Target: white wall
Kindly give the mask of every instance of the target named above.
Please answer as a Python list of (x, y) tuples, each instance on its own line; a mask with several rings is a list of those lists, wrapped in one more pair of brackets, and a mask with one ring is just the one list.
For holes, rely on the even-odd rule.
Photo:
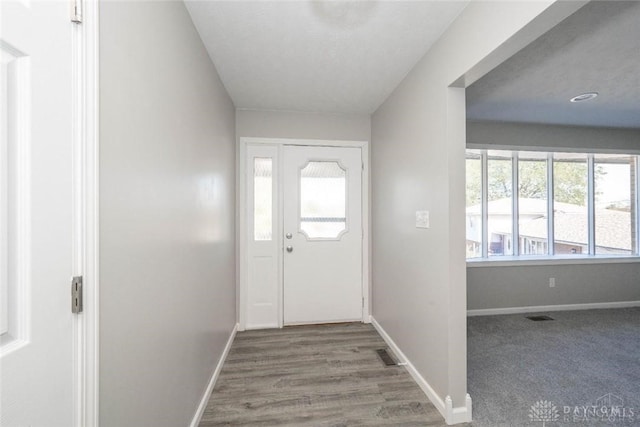
[[(442, 400), (450, 395), (454, 407), (464, 407), (466, 390), (466, 296), (464, 168), (465, 132), (464, 94), (462, 90), (449, 88), (455, 82), (462, 87), (468, 85), (580, 7), (583, 3), (571, 2), (472, 2), (372, 117), (373, 255), (373, 316), (391, 336)], [(415, 210), (430, 210), (431, 229), (415, 229)]]
[(238, 141), (242, 137), (287, 138), (334, 140), (370, 141), (371, 131), (371, 119), (369, 114), (337, 114), (269, 111), (245, 110), (238, 109), (236, 113), (236, 125)]
[(235, 323), (235, 262), (234, 223), (235, 171), (235, 108), (220, 81), (182, 2), (100, 2), (100, 270), (100, 423), (102, 427), (187, 426), (193, 416)]

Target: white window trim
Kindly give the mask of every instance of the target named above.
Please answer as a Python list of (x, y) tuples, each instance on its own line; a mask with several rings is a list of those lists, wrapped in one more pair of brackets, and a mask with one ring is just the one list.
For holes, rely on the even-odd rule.
[(548, 256), (541, 255), (531, 256), (505, 256), (490, 258), (471, 258), (467, 259), (467, 268), (486, 267), (495, 267), (549, 265), (568, 265), (591, 264), (612, 264), (635, 263), (640, 263), (640, 256), (634, 255), (620, 255), (616, 256), (610, 255), (588, 255), (568, 255), (564, 256), (560, 255)]

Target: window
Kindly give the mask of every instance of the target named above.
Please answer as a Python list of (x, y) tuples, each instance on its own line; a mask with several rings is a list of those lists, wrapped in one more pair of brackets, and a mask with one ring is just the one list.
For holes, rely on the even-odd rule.
[(595, 192), (595, 209), (594, 213), (595, 229), (595, 254), (630, 254), (634, 253), (635, 243), (632, 215), (636, 213), (631, 202), (635, 193), (635, 156), (621, 155), (600, 155), (594, 156)]
[(336, 161), (314, 161), (308, 163), (300, 172), (300, 229), (309, 239), (334, 239), (339, 237), (346, 228), (346, 172)]
[(254, 241), (272, 241), (272, 233), (273, 215), (272, 197), (273, 181), (272, 176), (273, 162), (272, 158), (254, 158)]
[(481, 207), (482, 195), (481, 154), (479, 150), (468, 150), (466, 160), (466, 209), (467, 213), (466, 222), (466, 254), (467, 258), (474, 258), (482, 256), (481, 246), (482, 238), (482, 211)]
[(548, 251), (548, 183), (547, 154), (536, 152), (519, 152), (518, 157), (518, 227), (519, 234), (518, 241), (519, 254), (526, 255), (546, 255)]
[(558, 153), (490, 150), (467, 150), (466, 161), (467, 174), (466, 191), (466, 234), (467, 258), (515, 256), (629, 255), (638, 255), (638, 225), (637, 204), (638, 156), (625, 154)]
[(561, 153), (554, 153), (553, 158), (554, 190), (553, 208), (554, 212), (554, 254), (561, 255), (570, 255), (589, 254), (589, 225), (588, 202), (588, 158), (587, 154)]
[(487, 225), (489, 242), (488, 253), (489, 256), (494, 256), (513, 255), (513, 249), (512, 237), (513, 227), (513, 167), (512, 153), (504, 151), (487, 151), (488, 187), (488, 206), (487, 204), (488, 218)]

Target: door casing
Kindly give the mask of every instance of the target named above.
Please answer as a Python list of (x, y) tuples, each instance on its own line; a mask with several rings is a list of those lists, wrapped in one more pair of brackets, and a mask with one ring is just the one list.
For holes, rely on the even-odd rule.
[(73, 95), (76, 107), (74, 167), (78, 185), (76, 189), (75, 212), (78, 218), (74, 249), (76, 261), (74, 266), (75, 274), (82, 275), (84, 282), (84, 309), (82, 314), (76, 316), (76, 327), (74, 341), (75, 359), (75, 376), (74, 380), (77, 404), (75, 417), (76, 427), (99, 427), (99, 238), (99, 58), (99, 0), (83, 0), (81, 5), (82, 23), (74, 25), (74, 67), (77, 90)]
[[(248, 265), (248, 232), (247, 197), (248, 188), (246, 180), (247, 166), (246, 161), (247, 149), (248, 145), (269, 145), (277, 147), (281, 155), (283, 145), (308, 146), (345, 147), (356, 147), (361, 149), (363, 162), (362, 183), (362, 225), (364, 230), (362, 244), (362, 293), (364, 300), (362, 315), (362, 321), (370, 324), (371, 300), (370, 265), (371, 261), (370, 238), (370, 162), (369, 141), (361, 141), (323, 140), (301, 139), (275, 138), (240, 137), (237, 151), (236, 204), (238, 214), (238, 221), (236, 226), (237, 256), (236, 270), (237, 284), (237, 307), (239, 330), (245, 330), (247, 326)], [(279, 197), (276, 222), (277, 226), (275, 233), (278, 248), (283, 248), (283, 238), (281, 230), (283, 219), (283, 197)], [(281, 273), (278, 279), (279, 290), (278, 327), (283, 328), (283, 306), (282, 302), (283, 288), (283, 278)], [(278, 250), (278, 264), (282, 265), (282, 250)], [(278, 182), (278, 193), (282, 194), (282, 183)]]

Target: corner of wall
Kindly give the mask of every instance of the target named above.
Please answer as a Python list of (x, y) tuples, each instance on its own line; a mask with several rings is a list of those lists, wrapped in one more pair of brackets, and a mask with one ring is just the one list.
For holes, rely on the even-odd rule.
[[(372, 315), (371, 317), (371, 323), (395, 355), (400, 361), (399, 365), (404, 366), (408, 372), (426, 396), (441, 414), (446, 422), (447, 418), (447, 407), (445, 406), (445, 402), (421, 374), (384, 329), (376, 320)], [(448, 395), (447, 398), (451, 400)]]
[(198, 427), (204, 413), (210, 397), (230, 350), (236, 335), (239, 329), (239, 325), (237, 323), (232, 330), (222, 354), (205, 389), (204, 393), (194, 416), (190, 424), (190, 427)]
[(471, 422), (472, 420), (472, 400), (470, 395), (466, 394), (464, 406), (456, 407), (453, 406), (453, 402), (450, 396), (446, 396), (445, 401), (446, 413), (445, 420), (448, 425)]

